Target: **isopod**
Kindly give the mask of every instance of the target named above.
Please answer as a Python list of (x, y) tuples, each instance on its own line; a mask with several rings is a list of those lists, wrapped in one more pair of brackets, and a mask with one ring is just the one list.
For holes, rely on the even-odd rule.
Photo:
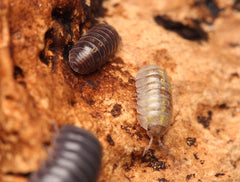
[(95, 182), (97, 179), (101, 164), (102, 148), (98, 140), (94, 135), (87, 131), (83, 129), (70, 125), (65, 125), (60, 129), (58, 134), (55, 140), (54, 139), (53, 149), (49, 155), (49, 157), (46, 162), (43, 163), (39, 170), (31, 175), (29, 182), (91, 182)]
[(92, 27), (86, 34), (82, 36), (69, 52), (69, 62), (71, 67), (73, 71), (77, 72), (80, 74), (88, 74), (95, 71), (99, 68), (104, 64), (105, 64), (110, 57), (112, 57), (117, 50), (121, 41), (121, 39), (119, 35), (115, 29), (111, 26), (105, 23), (101, 23)]
[(149, 135), (150, 139), (149, 145), (145, 149), (143, 155), (150, 147), (152, 143), (154, 137), (158, 138), (159, 144), (165, 149), (164, 145), (161, 143), (161, 139), (168, 127), (170, 123), (172, 115), (172, 103), (171, 88), (168, 76), (167, 75), (164, 70), (155, 65), (151, 65), (141, 68), (136, 76), (136, 80), (137, 104), (137, 114), (138, 123), (146, 130), (148, 135)]

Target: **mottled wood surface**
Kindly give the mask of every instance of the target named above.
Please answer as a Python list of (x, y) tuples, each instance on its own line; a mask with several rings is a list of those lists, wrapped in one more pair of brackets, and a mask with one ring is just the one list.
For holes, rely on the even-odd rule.
[[(170, 0), (151, 0), (147, 1), (131, 0), (112, 0), (104, 1), (102, 10), (100, 1), (86, 1), (86, 4), (79, 1), (50, 0), (24, 1), (2, 0), (0, 4), (0, 149), (1, 182), (19, 182), (26, 181), (26, 177), (46, 158), (48, 149), (55, 134), (54, 123), (59, 127), (67, 123), (82, 127), (91, 131), (98, 137), (103, 146), (103, 164), (99, 181), (127, 181), (135, 182), (192, 181), (200, 182), (211, 181), (240, 181), (240, 44), (240, 18), (239, 3), (234, 1), (217, 0), (213, 1), (193, 0), (178, 1)], [(132, 99), (135, 88), (133, 79), (140, 67), (150, 64), (155, 64), (163, 68), (167, 73), (172, 83), (174, 116), (172, 121), (172, 125), (164, 137), (163, 142), (174, 158), (168, 156), (165, 150), (161, 149), (155, 141), (146, 157), (142, 157), (142, 153), (149, 140), (144, 129), (137, 124), (136, 113), (134, 109), (136, 102)], [(99, 71), (87, 76), (81, 76), (73, 73), (68, 64), (68, 52), (71, 47), (86, 30), (93, 25), (95, 17), (101, 18), (116, 28), (122, 39), (123, 47), (119, 50), (114, 59), (102, 67)]]

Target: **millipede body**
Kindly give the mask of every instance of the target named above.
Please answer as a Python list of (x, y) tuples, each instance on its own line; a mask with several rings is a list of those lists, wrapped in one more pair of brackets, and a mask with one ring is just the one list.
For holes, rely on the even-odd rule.
[(69, 62), (72, 69), (76, 72), (80, 74), (88, 74), (95, 71), (96, 70), (106, 63), (109, 58), (114, 55), (114, 54), (117, 50), (119, 46), (121, 39), (119, 35), (115, 29), (111, 26), (105, 23), (104, 23), (93, 26), (85, 35), (84, 34), (69, 52)]
[(44, 163), (42, 165), (39, 170), (31, 175), (29, 182), (95, 182), (97, 179), (101, 164), (102, 149), (100, 144), (97, 138), (89, 132), (83, 129), (70, 125), (64, 125), (59, 131), (58, 135), (55, 139), (53, 149), (49, 155), (48, 160)]
[(161, 142), (161, 138), (164, 134), (170, 123), (172, 115), (172, 100), (170, 83), (167, 75), (164, 70), (155, 65), (152, 65), (141, 68), (137, 74), (136, 79), (137, 103), (137, 112), (138, 116), (137, 116), (139, 124), (145, 129), (150, 137), (150, 141), (148, 146), (146, 147), (144, 152), (150, 148), (153, 138), (153, 137), (157, 137), (160, 145), (163, 146)]

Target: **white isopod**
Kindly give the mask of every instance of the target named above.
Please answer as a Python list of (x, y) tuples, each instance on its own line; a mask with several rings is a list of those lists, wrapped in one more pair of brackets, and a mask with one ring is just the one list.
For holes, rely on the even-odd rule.
[(155, 65), (151, 65), (141, 68), (137, 74), (136, 79), (137, 103), (137, 118), (140, 125), (146, 130), (148, 135), (149, 135), (150, 139), (149, 145), (145, 149), (143, 155), (150, 147), (155, 136), (158, 139), (159, 143), (163, 148), (167, 150), (161, 141), (161, 137), (163, 136), (167, 129), (170, 123), (172, 115), (172, 101), (171, 88), (169, 80), (164, 70)]

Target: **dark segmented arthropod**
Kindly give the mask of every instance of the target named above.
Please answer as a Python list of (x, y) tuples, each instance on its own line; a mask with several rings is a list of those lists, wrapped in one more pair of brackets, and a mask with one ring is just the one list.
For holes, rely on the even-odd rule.
[(142, 68), (137, 74), (136, 79), (137, 103), (138, 122), (147, 132), (148, 136), (149, 134), (150, 140), (149, 145), (145, 148), (144, 153), (149, 149), (152, 143), (153, 137), (157, 137), (160, 145), (165, 148), (161, 142), (161, 138), (164, 134), (170, 123), (172, 115), (172, 100), (170, 83), (168, 78), (164, 70), (155, 65), (151, 65)]
[(102, 66), (117, 50), (121, 41), (121, 39), (116, 30), (111, 26), (105, 23), (103, 24), (99, 24), (95, 26), (94, 26), (84, 35), (78, 41), (69, 52), (69, 62), (71, 67), (74, 71), (79, 73), (82, 74), (88, 74), (95, 71), (96, 70)]
[(97, 179), (101, 164), (102, 149), (100, 144), (97, 138), (89, 132), (83, 129), (70, 125), (65, 125), (60, 129), (58, 134), (54, 142), (53, 149), (49, 155), (48, 160), (41, 166), (39, 170), (31, 175), (29, 182), (95, 182)]

